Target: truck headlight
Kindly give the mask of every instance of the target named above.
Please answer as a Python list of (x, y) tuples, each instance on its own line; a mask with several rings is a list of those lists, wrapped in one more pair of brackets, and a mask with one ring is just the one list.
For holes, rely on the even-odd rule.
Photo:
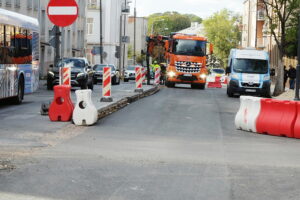
[(167, 73), (168, 77), (171, 77), (172, 78), (176, 75), (175, 72), (171, 71)]
[(270, 76), (269, 75), (265, 75), (263, 80), (265, 81), (269, 81), (270, 80)]
[(206, 79), (207, 75), (206, 77), (206, 74), (201, 74), (200, 77), (202, 79)]

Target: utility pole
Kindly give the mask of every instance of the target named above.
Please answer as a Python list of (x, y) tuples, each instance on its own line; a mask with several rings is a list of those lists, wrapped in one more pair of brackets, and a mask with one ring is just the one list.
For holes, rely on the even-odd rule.
[(103, 26), (102, 28), (103, 24), (102, 21), (103, 15), (102, 17), (103, 12), (101, 11), (103, 11), (102, 6), (102, 0), (100, 0), (100, 64), (103, 64), (103, 51), (104, 53), (103, 48)]
[[(124, 41), (123, 48), (123, 56), (122, 71), (122, 75), (124, 76), (123, 72), (125, 71), (125, 64), (126, 48), (126, 44)], [(127, 17), (125, 13), (124, 16), (124, 29), (123, 36), (126, 36), (126, 21)], [(127, 11), (127, 0), (125, 0), (125, 7), (124, 9), (126, 13)]]
[(299, 13), (298, 28), (298, 50), (297, 54), (298, 60), (297, 70), (296, 83), (295, 96), (295, 100), (298, 101), (300, 100), (299, 96), (300, 82), (300, 15)]
[(137, 15), (136, 8), (136, 0), (135, 0), (134, 13), (134, 56), (133, 54), (134, 65), (136, 65), (136, 19)]
[(120, 19), (120, 25), (119, 40), (119, 67), (121, 71), (122, 77), (124, 77), (124, 71), (121, 65), (122, 65), (122, 14), (121, 12)]
[(55, 55), (54, 62), (54, 66), (58, 66), (57, 65), (60, 59), (60, 34), (61, 36), (60, 28), (57, 26), (55, 26)]

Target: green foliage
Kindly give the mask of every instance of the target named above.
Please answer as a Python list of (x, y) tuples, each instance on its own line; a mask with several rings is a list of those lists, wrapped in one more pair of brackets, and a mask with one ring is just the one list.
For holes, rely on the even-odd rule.
[(138, 54), (136, 58), (136, 63), (139, 64), (143, 65), (145, 60), (146, 60), (146, 55)]
[(201, 20), (203, 19), (198, 16), (193, 14), (185, 14), (185, 16), (187, 16), (191, 21), (192, 22), (197, 22), (201, 24), (203, 20)]
[(170, 33), (179, 31), (187, 28), (190, 27), (191, 22), (191, 18), (192, 18), (199, 21), (202, 18), (198, 19), (197, 16), (191, 15), (192, 16), (183, 15), (177, 12), (166, 12), (164, 13), (157, 13), (153, 14), (148, 17), (148, 32), (149, 36), (153, 31), (153, 34), (164, 35), (170, 35)]
[(239, 30), (239, 22), (241, 17), (237, 15), (235, 15), (227, 9), (224, 9), (219, 12), (213, 14), (212, 16), (205, 20), (203, 22), (205, 29), (206, 35), (211, 43), (213, 43), (214, 47), (214, 52), (217, 58), (218, 59), (222, 61), (221, 64), (227, 63), (228, 56), (232, 48), (236, 48), (238, 46), (240, 39), (241, 34)]
[(133, 49), (132, 45), (129, 45), (128, 48), (128, 57), (129, 59), (133, 58)]

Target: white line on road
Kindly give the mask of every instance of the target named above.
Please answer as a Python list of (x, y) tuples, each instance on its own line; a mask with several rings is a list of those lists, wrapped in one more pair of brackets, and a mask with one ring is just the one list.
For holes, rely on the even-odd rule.
[(50, 6), (48, 10), (48, 14), (51, 15), (77, 15), (77, 7), (75, 6)]

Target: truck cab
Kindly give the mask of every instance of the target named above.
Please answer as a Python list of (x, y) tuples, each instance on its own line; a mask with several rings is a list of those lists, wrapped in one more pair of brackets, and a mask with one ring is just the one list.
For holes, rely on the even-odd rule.
[(227, 95), (232, 98), (235, 95), (241, 95), (245, 94), (266, 97), (270, 97), (270, 85), (271, 87), (270, 71), (269, 54), (264, 51), (253, 49), (232, 49), (229, 56), (228, 62), (228, 66), (226, 70), (227, 74), (229, 74), (229, 79), (227, 87)]

